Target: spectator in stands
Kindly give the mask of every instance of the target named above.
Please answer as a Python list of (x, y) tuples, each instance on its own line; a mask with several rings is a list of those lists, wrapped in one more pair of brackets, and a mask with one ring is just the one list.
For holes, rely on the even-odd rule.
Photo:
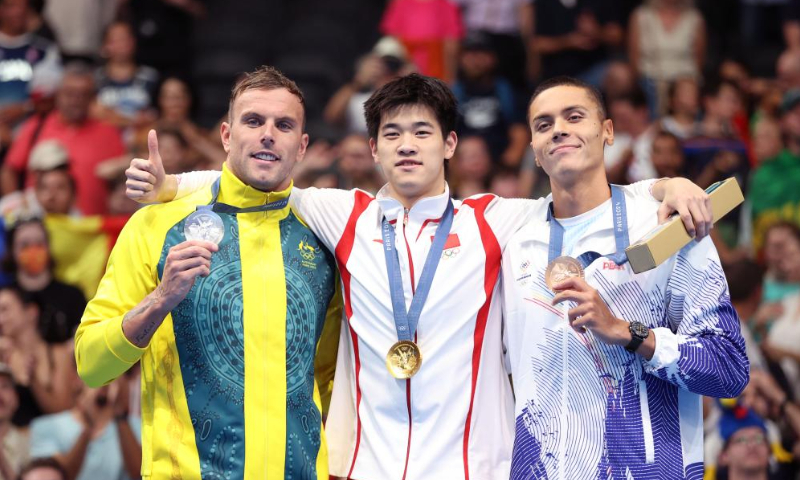
[(509, 167), (499, 166), (492, 173), (489, 183), (489, 193), (505, 198), (519, 198), (523, 197), (521, 189), (521, 184), (517, 170)]
[(624, 41), (623, 22), (619, 2), (605, 2), (598, 0), (538, 0), (534, 3), (535, 35), (532, 45), (536, 52), (541, 58), (541, 78), (547, 78), (559, 75), (576, 76), (596, 86), (600, 86), (609, 55), (621, 47)]
[(671, 133), (664, 131), (657, 131), (653, 139), (650, 160), (655, 171), (655, 178), (672, 177), (677, 177), (684, 176), (685, 164), (685, 158), (680, 139)]
[[(751, 206), (753, 230), (753, 247), (757, 253), (763, 248), (766, 229), (777, 220), (788, 220), (797, 224), (800, 220), (800, 145), (800, 90), (791, 90), (785, 94), (782, 102), (780, 123), (782, 136), (785, 140), (785, 146), (778, 154), (766, 159), (767, 154), (774, 150), (774, 141), (770, 145), (769, 136), (775, 136), (775, 131), (769, 132), (771, 124), (762, 120), (757, 128), (756, 143), (756, 153), (759, 157), (759, 164), (752, 177), (747, 194), (747, 199)], [(762, 135), (761, 130), (767, 130), (767, 133)], [(762, 136), (767, 136), (766, 141)]]
[(777, 221), (765, 231), (764, 258), (767, 270), (764, 277), (762, 304), (754, 317), (754, 321), (751, 326), (757, 339), (764, 338), (768, 333), (774, 321), (784, 314), (784, 307), (783, 300), (800, 292), (800, 271), (796, 271), (792, 262), (793, 252), (800, 250), (800, 228), (796, 224), (784, 221)]
[(19, 408), (13, 416), (13, 422), (20, 426), (26, 426), (35, 418), (44, 413), (55, 413), (71, 408), (74, 400), (69, 392), (72, 364), (72, 350), (70, 342), (55, 344), (47, 343), (39, 331), (39, 307), (29, 294), (14, 286), (0, 287), (0, 328), (3, 332), (0, 336), (0, 361), (8, 365), (16, 384), (19, 398)]
[[(710, 84), (705, 90), (703, 101), (705, 109), (698, 134), (683, 143), (687, 159), (687, 168), (689, 177), (700, 186), (704, 188), (716, 181), (735, 175), (741, 186), (745, 189), (750, 167), (746, 156), (747, 150), (734, 125), (734, 120), (742, 107), (742, 101), (737, 85), (728, 81), (721, 81)], [(726, 220), (732, 216), (728, 215)]]
[(27, 115), (33, 112), (34, 107), (30, 97), (30, 83), (34, 75), (43, 70), (54, 71), (60, 69), (60, 56), (56, 46), (51, 42), (28, 32), (28, 21), (30, 10), (28, 0), (1, 0), (0, 5), (0, 147), (7, 148), (11, 140), (11, 129)]
[[(467, 32), (481, 32), (489, 37), (493, 49), (498, 59), (498, 74), (511, 82), (517, 92), (522, 92), (527, 89), (526, 72), (532, 80), (536, 75), (536, 59), (531, 57), (533, 34), (533, 8), (534, 0), (505, 0), (488, 2), (484, 0), (454, 0), (461, 8), (465, 28)], [(534, 63), (526, 67), (526, 63)]]
[(3, 479), (14, 479), (28, 459), (29, 441), (28, 431), (17, 427), (12, 423), (12, 419), (19, 406), (19, 399), (11, 370), (6, 364), (0, 363), (0, 474)]
[[(191, 118), (193, 99), (189, 85), (182, 79), (175, 77), (169, 77), (164, 79), (159, 89), (158, 96), (158, 104), (159, 116), (155, 123), (140, 126), (136, 131), (132, 149), (135, 155), (146, 155), (147, 149), (147, 135), (150, 129), (155, 129), (159, 133), (163, 130), (173, 130), (178, 132), (182, 135), (189, 147), (187, 154), (187, 162), (200, 165), (204, 169), (220, 169), (225, 159), (225, 153), (218, 141), (212, 141), (209, 132), (193, 122)], [(126, 163), (130, 159), (126, 157), (122, 163)]]
[(66, 471), (57, 460), (51, 457), (37, 458), (32, 460), (22, 468), (18, 480), (69, 480)]
[(756, 165), (759, 166), (776, 158), (783, 151), (784, 147), (783, 138), (779, 121), (769, 117), (762, 117), (756, 124), (754, 128), (752, 137), (754, 154), (756, 159)]
[(0, 198), (0, 213), (7, 221), (12, 223), (18, 219), (40, 217), (47, 213), (61, 213), (77, 215), (81, 213), (74, 209), (75, 189), (75, 184), (69, 172), (69, 160), (67, 151), (58, 140), (47, 140), (39, 143), (32, 149), (28, 165), (28, 169), (36, 184), (23, 190), (12, 192)]
[(482, 137), (474, 135), (460, 138), (457, 147), (448, 175), (448, 183), (451, 189), (451, 194), (454, 198), (463, 199), (476, 194), (488, 192), (493, 163), (486, 142)]
[(384, 34), (393, 36), (402, 42), (408, 52), (409, 58), (417, 67), (421, 74), (436, 77), (451, 83), (456, 79), (458, 43), (463, 34), (463, 29), (460, 13), (457, 6), (449, 0), (393, 0), (388, 5), (381, 22), (380, 30)]
[(344, 138), (338, 145), (338, 170), (341, 176), (341, 183), (338, 188), (349, 189), (358, 188), (375, 194), (386, 183), (373, 160), (368, 138), (364, 135), (352, 134)]
[(54, 267), (51, 255), (47, 231), (41, 220), (33, 219), (18, 222), (7, 231), (6, 235), (9, 252), (4, 262), (4, 270), (13, 275), (16, 282), (39, 306), (39, 331), (46, 342), (56, 344), (71, 340), (85, 308), (86, 302), (84, 296), (78, 288), (63, 283), (55, 279), (53, 272)]
[[(69, 478), (77, 480), (113, 479), (125, 480), (139, 478), (142, 459), (140, 421), (138, 417), (129, 414), (129, 401), (128, 382), (125, 376), (110, 384), (97, 389), (87, 388), (74, 372), (69, 375), (77, 394), (75, 405), (71, 410), (37, 418), (31, 425), (31, 448), (30, 453), (32, 457), (54, 457), (67, 472)], [(76, 363), (70, 362), (74, 370)]]
[(698, 134), (700, 128), (698, 117), (700, 110), (700, 89), (697, 81), (692, 78), (680, 78), (670, 83), (667, 93), (669, 105), (668, 114), (659, 120), (660, 128), (669, 132), (682, 140), (688, 139)]
[(649, 121), (649, 117), (646, 97), (640, 88), (636, 88), (633, 92), (627, 95), (608, 100), (608, 111), (614, 126), (614, 144), (606, 147), (605, 158), (608, 178), (611, 182), (626, 184), (630, 182), (654, 178), (656, 173), (650, 158), (652, 150), (652, 143), (657, 130), (656, 126)]
[(363, 108), (364, 103), (374, 91), (398, 76), (410, 73), (414, 66), (406, 63), (406, 49), (394, 37), (384, 37), (375, 46), (371, 52), (363, 57), (357, 62), (355, 75), (352, 80), (339, 88), (329, 100), (323, 113), (323, 118), (331, 125), (343, 127), (346, 133), (355, 133), (367, 135), (367, 128)]
[(790, 49), (783, 52), (779, 57), (776, 63), (776, 72), (777, 82), (781, 88), (785, 91), (793, 89), (800, 89), (800, 50), (794, 50)]
[(609, 63), (604, 75), (600, 88), (604, 98), (607, 99), (622, 97), (629, 95), (639, 88), (637, 75), (628, 62), (620, 60), (614, 60)]
[(508, 81), (496, 74), (497, 56), (492, 49), (489, 38), (481, 32), (471, 32), (462, 43), (462, 52), (460, 56), (460, 70), (459, 79), (452, 88), (459, 105), (460, 113), (456, 131), (460, 136), (479, 135), (485, 139), (493, 159), (507, 166), (518, 167), (530, 139), (529, 129), (526, 124), (524, 110), (522, 110), (513, 88)]
[[(103, 180), (95, 174), (95, 167), (104, 160), (122, 155), (125, 151), (119, 132), (114, 126), (88, 117), (95, 92), (93, 71), (82, 64), (70, 64), (65, 69), (63, 80), (56, 99), (56, 110), (42, 119), (36, 117), (24, 123), (2, 166), (2, 189), (4, 194), (18, 190), (20, 178), (27, 169), (30, 151), (40, 142), (50, 139), (57, 139), (69, 153), (70, 169), (77, 186), (77, 207), (84, 214), (101, 214), (106, 212), (107, 188)], [(33, 179), (29, 178), (27, 184), (32, 185)]]
[(724, 446), (718, 462), (721, 469), (717, 474), (716, 479), (725, 478), (731, 480), (769, 480), (770, 447), (767, 437), (767, 430), (763, 420), (751, 411), (747, 410), (743, 413), (737, 410), (724, 409), (720, 424), (720, 433), (724, 442)]
[(690, 0), (650, 0), (635, 10), (630, 18), (628, 36), (628, 57), (644, 83), (651, 114), (657, 116), (667, 112), (667, 85), (679, 78), (685, 77), (699, 79), (705, 61), (706, 41), (705, 24), (702, 16)]
[(136, 40), (130, 25), (124, 22), (114, 22), (106, 29), (101, 54), (106, 63), (97, 71), (97, 82), (98, 92), (92, 115), (121, 127), (128, 127), (153, 123), (156, 117), (153, 107), (158, 81), (158, 72), (149, 67), (137, 65), (135, 60)]

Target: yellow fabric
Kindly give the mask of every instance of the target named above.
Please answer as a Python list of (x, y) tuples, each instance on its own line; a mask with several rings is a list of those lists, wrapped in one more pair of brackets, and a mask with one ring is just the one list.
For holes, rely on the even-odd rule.
[[(284, 479), (286, 430), (285, 422), (269, 423), (269, 418), (284, 418), (286, 411), (286, 336), (269, 334), (273, 332), (286, 332), (286, 287), (280, 239), (279, 222), (289, 214), (289, 206), (279, 211), (238, 214), (240, 255), (242, 262), (245, 345), (245, 419), (247, 428), (269, 433), (265, 435), (246, 435), (245, 450), (245, 477), (250, 478)], [(232, 176), (231, 181), (222, 186), (219, 201), (244, 207), (254, 206), (286, 198), (290, 191), (266, 194), (245, 185)]]
[[(211, 199), (210, 189), (167, 204), (150, 206), (136, 213), (124, 228), (110, 257), (106, 271), (94, 297), (89, 303), (75, 337), (75, 353), (80, 375), (89, 386), (99, 386), (116, 379), (140, 359), (142, 370), (142, 415), (143, 477), (157, 479), (200, 479), (200, 464), (175, 341), (171, 314), (167, 316), (146, 348), (139, 348), (128, 341), (122, 330), (123, 317), (158, 286), (158, 264), (167, 232), (200, 204), (207, 204)], [(278, 222), (289, 214), (289, 206), (281, 210), (238, 214), (244, 310), (245, 360), (245, 478), (284, 479), (286, 440), (286, 288)], [(241, 207), (253, 206), (287, 197), (292, 188), (268, 195), (243, 184), (225, 168), (222, 176), (219, 201)], [(321, 447), (317, 460), (318, 479), (328, 479), (325, 437), (322, 430)], [(341, 314), (340, 308), (329, 311), (329, 319)], [(321, 407), (319, 391), (315, 385), (314, 400)]]
[(50, 238), (50, 251), (56, 267), (54, 273), (56, 279), (65, 283), (76, 286), (81, 289), (87, 299), (93, 297), (104, 272), (109, 252), (109, 236), (101, 229), (103, 220), (101, 216), (79, 217), (73, 217), (65, 215), (48, 215), (43, 219)]
[(323, 419), (327, 418), (331, 399), (338, 349), (338, 344), (342, 322), (343, 306), (340, 277), (337, 275), (336, 279), (335, 292), (326, 316), (326, 320), (317, 347), (317, 354), (315, 358), (315, 377), (319, 390)]

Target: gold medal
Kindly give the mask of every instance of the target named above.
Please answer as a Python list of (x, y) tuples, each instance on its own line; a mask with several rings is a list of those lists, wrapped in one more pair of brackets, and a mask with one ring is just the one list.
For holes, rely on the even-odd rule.
[(568, 256), (559, 256), (549, 263), (545, 272), (545, 282), (550, 289), (554, 291), (554, 286), (572, 277), (584, 278), (584, 271), (582, 266), (578, 260)]
[(403, 340), (392, 345), (386, 357), (386, 366), (392, 376), (398, 379), (407, 379), (415, 375), (421, 366), (422, 358), (421, 353), (419, 348), (413, 341)]

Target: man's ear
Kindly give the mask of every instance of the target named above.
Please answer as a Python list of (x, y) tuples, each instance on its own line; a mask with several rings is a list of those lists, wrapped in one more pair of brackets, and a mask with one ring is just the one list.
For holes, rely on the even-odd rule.
[(379, 164), (378, 154), (377, 149), (377, 140), (373, 138), (369, 138), (369, 144), (374, 163)]
[(458, 141), (457, 135), (455, 131), (450, 131), (445, 140), (445, 152), (444, 158), (448, 160), (452, 158), (456, 150)]
[(297, 163), (302, 162), (306, 153), (309, 141), (309, 135), (305, 133), (301, 136), (301, 141), (297, 155), (296, 160)]
[(613, 123), (611, 119), (605, 119), (602, 124), (602, 133), (603, 139), (605, 144), (611, 146), (614, 142), (614, 132)]
[(220, 126), (220, 131), (221, 139), (225, 153), (230, 153), (230, 146), (229, 141), (230, 143), (231, 125), (227, 122), (222, 122)]

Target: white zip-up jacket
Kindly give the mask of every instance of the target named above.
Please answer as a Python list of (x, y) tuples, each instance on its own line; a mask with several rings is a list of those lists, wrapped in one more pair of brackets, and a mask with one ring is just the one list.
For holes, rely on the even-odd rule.
[[(441, 195), (421, 199), (407, 212), (398, 201), (386, 195), (386, 186), (375, 196), (360, 190), (294, 189), (290, 202), (309, 227), (334, 254), (342, 277), (344, 312), (331, 405), (325, 427), (331, 476), (365, 480), (398, 480), (451, 479), (508, 480), (515, 427), (513, 397), (503, 352), (501, 306), (498, 291), (502, 251), (515, 232), (544, 213), (546, 200), (505, 199), (487, 194), (454, 201), (454, 221), (421, 316), (416, 335), (423, 359), (419, 372), (409, 380), (393, 379), (386, 367), (386, 354), (397, 338), (382, 240), (382, 220), (385, 216), (393, 225), (408, 309), (438, 224), (449, 198), (449, 188)], [(177, 197), (214, 182), (217, 172), (196, 172), (182, 176)], [(647, 197), (653, 182), (647, 181), (623, 188)]]
[[(588, 333), (581, 335), (568, 326), (561, 306), (552, 306), (553, 294), (544, 283), (550, 229), (545, 209), (536, 219), (515, 234), (503, 254), (502, 296), (504, 305), (505, 335), (516, 397), (516, 430), (511, 471), (511, 479), (699, 479), (703, 477), (703, 433), (701, 395), (730, 398), (739, 394), (748, 382), (749, 366), (737, 315), (731, 305), (725, 277), (711, 239), (693, 242), (655, 269), (635, 275), (628, 264), (619, 266), (602, 256), (585, 268), (585, 281), (598, 291), (614, 315), (628, 321), (638, 320), (652, 329), (656, 339), (655, 354), (649, 362), (619, 346), (607, 345)], [(590, 250), (606, 255), (616, 250), (611, 207), (576, 239), (573, 257)], [(657, 225), (656, 213), (659, 205), (652, 198), (626, 190), (627, 214), (631, 244)]]

